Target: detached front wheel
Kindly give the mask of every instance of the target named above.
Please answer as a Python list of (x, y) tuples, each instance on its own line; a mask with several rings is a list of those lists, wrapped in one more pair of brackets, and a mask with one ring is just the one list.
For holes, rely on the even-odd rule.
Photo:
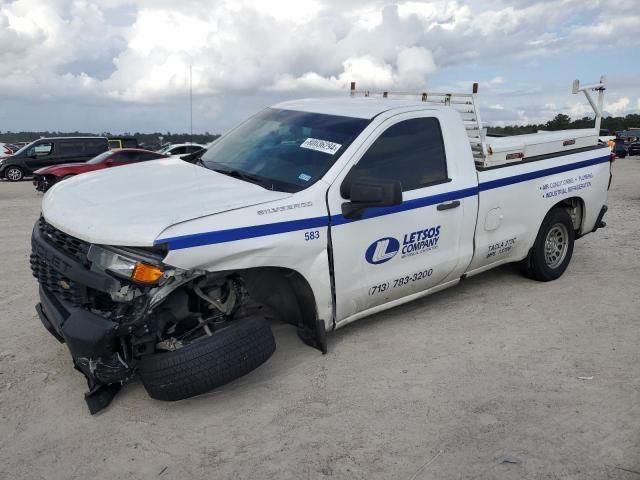
[(539, 281), (550, 281), (559, 278), (569, 265), (573, 252), (575, 237), (575, 233), (571, 217), (564, 209), (554, 208), (547, 215), (543, 221), (529, 256), (523, 262), (522, 267), (524, 275)]
[(173, 351), (155, 353), (142, 358), (139, 371), (142, 382), (146, 390), (151, 397), (159, 400), (172, 401), (188, 398), (210, 391), (250, 372), (262, 364), (274, 353), (276, 346), (269, 322), (259, 317), (250, 317), (229, 321), (229, 326)]

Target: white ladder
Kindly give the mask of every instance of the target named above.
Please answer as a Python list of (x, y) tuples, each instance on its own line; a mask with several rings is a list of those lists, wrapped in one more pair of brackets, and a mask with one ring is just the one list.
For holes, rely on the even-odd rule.
[(351, 82), (350, 93), (351, 97), (362, 96), (366, 97), (375, 96), (382, 96), (383, 98), (404, 97), (413, 97), (418, 99), (422, 102), (429, 104), (447, 106), (451, 107), (460, 113), (465, 126), (475, 161), (479, 165), (484, 165), (487, 157), (486, 136), (486, 129), (483, 128), (479, 110), (477, 107), (476, 98), (478, 90), (478, 83), (473, 83), (472, 93), (459, 93), (423, 92), (419, 93), (411, 92), (375, 91), (373, 90), (356, 90), (356, 82)]

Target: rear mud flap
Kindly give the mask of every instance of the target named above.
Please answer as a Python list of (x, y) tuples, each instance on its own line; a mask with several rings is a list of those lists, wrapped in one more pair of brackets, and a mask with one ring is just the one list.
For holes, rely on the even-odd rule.
[(608, 209), (608, 205), (604, 205), (601, 209), (598, 216), (593, 230), (591, 231), (594, 232), (598, 230), (598, 229), (606, 227), (606, 222), (603, 221), (603, 218)]

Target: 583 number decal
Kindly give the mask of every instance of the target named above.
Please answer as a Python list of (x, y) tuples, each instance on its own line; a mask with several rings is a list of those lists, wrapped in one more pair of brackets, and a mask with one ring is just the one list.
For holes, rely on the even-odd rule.
[(305, 242), (306, 241), (316, 240), (320, 238), (320, 232), (317, 230), (313, 231), (309, 231), (304, 233)]

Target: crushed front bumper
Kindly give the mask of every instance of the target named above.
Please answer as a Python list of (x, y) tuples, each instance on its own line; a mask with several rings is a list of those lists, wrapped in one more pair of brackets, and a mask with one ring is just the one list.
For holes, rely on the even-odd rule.
[(87, 403), (92, 414), (107, 406), (124, 381), (130, 376), (131, 370), (119, 354), (118, 324), (85, 308), (89, 290), (104, 294), (118, 287), (118, 281), (107, 275), (92, 271), (82, 262), (83, 250), (80, 244), (66, 246), (59, 232), (54, 232), (42, 226), (42, 220), (36, 224), (32, 236), (32, 247), (31, 262), (32, 272), (39, 282), (40, 303), (36, 306), (36, 310), (45, 328), (59, 341), (66, 344), (71, 354), (75, 368), (84, 374), (88, 383), (89, 391), (85, 396)]
[(96, 413), (107, 406), (121, 387), (123, 381), (127, 379), (128, 369), (116, 364), (114, 369), (113, 362), (105, 363), (102, 358), (112, 359), (117, 349), (116, 333), (118, 325), (106, 319), (81, 308), (76, 308), (57, 298), (45, 288), (39, 287), (40, 303), (36, 305), (36, 310), (45, 328), (59, 341), (66, 344), (71, 354), (76, 369), (84, 374), (87, 379), (89, 390), (84, 396), (91, 413)]
[(34, 174), (33, 179), (33, 184), (37, 190), (43, 193), (47, 191), (55, 182), (51, 182), (49, 178), (44, 175)]

